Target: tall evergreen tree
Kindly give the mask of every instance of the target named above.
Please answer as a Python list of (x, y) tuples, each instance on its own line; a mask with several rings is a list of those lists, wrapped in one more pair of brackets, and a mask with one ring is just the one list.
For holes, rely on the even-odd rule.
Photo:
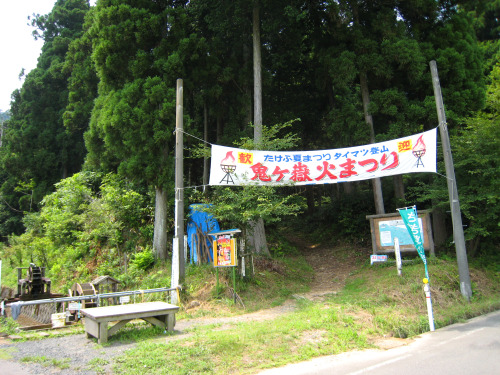
[(70, 43), (81, 35), (84, 16), (90, 7), (87, 0), (58, 0), (49, 15), (36, 15), (31, 22), (37, 29), (34, 33), (35, 37), (44, 39), (44, 44), (36, 68), (28, 74), (21, 89), (14, 92), (11, 110), (12, 115), (4, 135), (1, 151), (1, 167), (5, 175), (1, 190), (3, 198), (14, 212), (34, 210), (45, 194), (53, 190), (53, 185), (62, 178), (80, 170), (83, 161), (82, 148), (74, 147), (78, 142), (64, 129), (62, 116), (68, 100), (67, 80), (69, 75), (63, 71), (65, 56)]
[(89, 130), (86, 134), (86, 144), (89, 151), (87, 161), (89, 165), (109, 170), (115, 170), (131, 179), (144, 183), (155, 189), (156, 195), (154, 250), (158, 258), (166, 260), (167, 252), (166, 226), (167, 218), (167, 192), (172, 191), (173, 153), (173, 132), (175, 128), (175, 80), (184, 74), (184, 60), (195, 52), (188, 33), (190, 25), (186, 23), (184, 1), (163, 1), (159, 2), (139, 1), (104, 0), (97, 3), (93, 23), (89, 31), (92, 39), (92, 57), (99, 79), (98, 94), (92, 114)]

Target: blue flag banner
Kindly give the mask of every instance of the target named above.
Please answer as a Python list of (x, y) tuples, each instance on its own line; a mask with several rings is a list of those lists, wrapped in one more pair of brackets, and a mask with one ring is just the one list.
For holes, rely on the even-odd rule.
[(409, 207), (398, 210), (409, 233), (415, 247), (425, 266), (425, 270), (426, 278), (429, 279), (427, 264), (423, 243), (423, 237), (418, 220), (418, 214), (417, 216), (416, 206), (412, 206), (414, 207)]

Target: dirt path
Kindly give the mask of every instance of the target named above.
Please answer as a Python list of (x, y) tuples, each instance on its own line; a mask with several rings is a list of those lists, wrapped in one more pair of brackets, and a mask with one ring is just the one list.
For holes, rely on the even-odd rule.
[(310, 244), (299, 238), (295, 238), (291, 241), (300, 249), (315, 272), (310, 292), (304, 295), (307, 299), (316, 300), (323, 298), (325, 295), (339, 292), (343, 287), (347, 278), (369, 255), (369, 251), (366, 249), (355, 248), (350, 244), (338, 244), (334, 246), (321, 244)]

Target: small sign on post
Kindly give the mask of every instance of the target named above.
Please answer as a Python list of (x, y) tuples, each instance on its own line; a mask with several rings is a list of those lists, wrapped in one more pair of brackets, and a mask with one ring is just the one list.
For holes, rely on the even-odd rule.
[(234, 237), (235, 233), (240, 233), (241, 229), (232, 229), (230, 230), (209, 232), (208, 234), (214, 236), (215, 240), (213, 242), (213, 251), (214, 267), (216, 268), (217, 286), (216, 284), (217, 293), (218, 295), (219, 288), (218, 267), (233, 267), (233, 281), (234, 299), (236, 303), (236, 281), (235, 268), (237, 265), (237, 243)]
[(234, 238), (230, 235), (218, 235), (216, 241), (213, 242), (214, 256), (214, 267), (222, 267), (231, 266), (233, 267), (237, 265), (236, 258), (236, 242)]
[(388, 256), (386, 255), (382, 255), (372, 254), (370, 257), (370, 265), (374, 265), (372, 264), (377, 263), (387, 262), (388, 258)]
[(120, 304), (125, 304), (130, 302), (130, 296), (122, 296), (119, 298)]

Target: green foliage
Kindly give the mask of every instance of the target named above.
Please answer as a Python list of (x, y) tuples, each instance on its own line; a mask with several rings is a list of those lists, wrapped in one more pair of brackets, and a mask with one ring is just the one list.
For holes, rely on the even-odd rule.
[(205, 209), (226, 226), (238, 228), (246, 228), (249, 221), (254, 221), (261, 218), (267, 223), (279, 222), (283, 216), (294, 215), (301, 211), (302, 207), (299, 197), (291, 195), (280, 195), (277, 188), (265, 186), (244, 186), (236, 188), (217, 187), (210, 199), (210, 205)]
[(488, 94), (488, 105), (486, 109), (467, 121), (467, 128), (455, 139), (456, 145), (455, 167), (457, 171), (457, 183), (460, 188), (461, 198), (460, 202), (462, 211), (467, 219), (469, 224), (465, 231), (468, 239), (480, 238), (491, 245), (497, 243), (500, 236), (500, 156), (498, 152), (500, 148), (500, 87), (498, 83), (500, 78), (500, 65), (497, 64), (491, 73), (492, 79)]
[(16, 333), (19, 326), (18, 322), (11, 318), (7, 318), (2, 316), (0, 319), (1, 324), (0, 325), (0, 332), (4, 333), (8, 335), (11, 335)]
[[(461, 210), (464, 216), (465, 234), (467, 241), (467, 249), (470, 256), (497, 252), (496, 245), (500, 236), (500, 214), (498, 202), (500, 202), (500, 180), (499, 176), (500, 160), (498, 152), (500, 148), (500, 122), (499, 118), (500, 98), (499, 84), (500, 70), (498, 63), (492, 71), (488, 89), (487, 104), (486, 108), (465, 120), (466, 125), (462, 131), (450, 137), (452, 148), (456, 178), (459, 193)], [(445, 179), (440, 177), (435, 179), (432, 185), (421, 185), (415, 188), (421, 201), (435, 201), (445, 209), (449, 208), (449, 198)], [(444, 175), (444, 168), (441, 162), (439, 168)]]
[[(201, 193), (194, 192), (191, 198), (192, 202), (206, 201), (210, 203), (204, 209), (220, 221), (232, 228), (243, 228), (244, 233), (250, 222), (254, 222), (261, 218), (267, 224), (278, 222), (285, 216), (296, 215), (301, 211), (303, 206), (301, 197), (294, 194), (281, 194), (283, 189), (269, 186), (258, 186), (250, 183), (240, 187), (216, 187), (209, 196), (205, 196)], [(258, 144), (268, 150), (281, 150), (290, 148), (296, 145), (298, 137), (291, 132), (285, 133), (283, 131), (291, 127), (294, 121), (290, 121), (286, 123), (269, 126), (263, 126), (262, 140)], [(255, 149), (257, 146), (251, 138), (243, 137), (236, 146), (246, 149)]]
[(138, 270), (146, 271), (152, 267), (155, 261), (154, 255), (151, 249), (150, 248), (146, 248), (140, 252), (137, 252), (134, 257), (134, 258), (131, 263), (131, 266), (136, 268)]
[(70, 368), (69, 364), (71, 360), (70, 358), (61, 359), (51, 358), (44, 356), (28, 356), (23, 358), (22, 357), (21, 362), (28, 363), (36, 363), (42, 365), (43, 367), (47, 367), (52, 366), (62, 370)]
[[(58, 282), (72, 284), (77, 277), (85, 278), (91, 276), (94, 272), (101, 275), (108, 274), (119, 278), (125, 265), (122, 261), (125, 254), (133, 254), (151, 240), (148, 236), (144, 236), (145, 228), (151, 225), (149, 218), (150, 212), (146, 206), (148, 199), (133, 189), (132, 185), (127, 181), (110, 174), (103, 176), (89, 172), (81, 172), (56, 184), (56, 191), (43, 199), (41, 212), (25, 215), (26, 232), (19, 236), (9, 237), (9, 246), (3, 250), (12, 267), (26, 266), (25, 262), (32, 262), (48, 268), (48, 277), (57, 276)], [(147, 257), (148, 246), (137, 258), (138, 270), (144, 270), (152, 265), (151, 259)]]
[(300, 137), (292, 132), (285, 133), (284, 131), (292, 127), (295, 122), (300, 121), (300, 118), (283, 123), (281, 123), (270, 126), (262, 125), (262, 140), (257, 145), (253, 138), (245, 137), (235, 143), (235, 146), (241, 148), (248, 150), (255, 150), (259, 149), (263, 150), (274, 151), (288, 150), (294, 148), (298, 144)]
[[(364, 144), (371, 138), (363, 113), (360, 89), (360, 73), (366, 74), (377, 141), (393, 138), (436, 127), (437, 121), (428, 62), (437, 59), (456, 162), (458, 183), (468, 228), (466, 233), (475, 249), (478, 239), (493, 252), (498, 233), (497, 125), (498, 69), (489, 77), (490, 90), (486, 110), (465, 119), (484, 106), (484, 72), (490, 73), (498, 59), (498, 9), (497, 0), (457, 2), (418, 0), (412, 2), (372, 0), (308, 2), (293, 0), (260, 1), (263, 84), (264, 122), (281, 124), (264, 128), (264, 141), (257, 146), (252, 139), (252, 21), (253, 3), (244, 0), (146, 1), (101, 0), (90, 9), (86, 0), (59, 1), (50, 14), (34, 16), (35, 36), (45, 40), (37, 68), (28, 74), (22, 88), (14, 93), (10, 119), (4, 122), (4, 135), (0, 155), (0, 236), (4, 242), (10, 234), (9, 261), (17, 264), (33, 260), (48, 265), (55, 275), (73, 268), (78, 276), (98, 272), (118, 272), (138, 249), (145, 249), (153, 230), (151, 198), (144, 191), (168, 192), (166, 206), (173, 206), (173, 184), (175, 112), (175, 80), (180, 77), (184, 80), (185, 131), (208, 142), (269, 150), (333, 148)], [(249, 221), (261, 219), (277, 226), (283, 216), (299, 214), (307, 205), (307, 215), (300, 218), (300, 225), (308, 225), (315, 236), (358, 237), (373, 207), (369, 184), (361, 183), (352, 188), (341, 186), (272, 189), (249, 186), (232, 189), (215, 188), (208, 196), (193, 196), (191, 200), (212, 202), (215, 215), (227, 225), (242, 227)], [(432, 185), (422, 178), (405, 178), (412, 202), (447, 206), (446, 181), (439, 176)], [(196, 157), (208, 155), (193, 150), (194, 137), (184, 137), (190, 158), (185, 160), (186, 186), (199, 186), (205, 171)], [(87, 171), (118, 174), (127, 181), (114, 176), (84, 177), (58, 181), (81, 170), (83, 159)], [(392, 192), (384, 181), (386, 209), (393, 205)], [(274, 253), (284, 255), (292, 250), (279, 244)]]
[[(2, 177), (1, 193), (11, 210), (28, 211), (36, 210), (43, 196), (53, 190), (53, 184), (62, 178), (80, 170), (84, 154), (82, 138), (66, 132), (62, 120), (61, 114), (66, 106), (68, 98), (67, 83), (68, 75), (62, 71), (69, 43), (79, 37), (82, 31), (83, 18), (89, 7), (87, 0), (75, 0), (73, 1), (57, 1), (51, 13), (47, 15), (37, 15), (32, 21), (32, 25), (37, 27), (36, 36), (45, 40), (36, 68), (27, 75), (21, 89), (14, 92), (11, 110), (11, 118), (7, 121), (0, 151), (0, 170)], [(14, 186), (26, 186), (32, 185), (28, 195), (10, 190)], [(15, 227), (17, 234), (20, 228)], [(1, 235), (11, 234), (5, 232)]]

